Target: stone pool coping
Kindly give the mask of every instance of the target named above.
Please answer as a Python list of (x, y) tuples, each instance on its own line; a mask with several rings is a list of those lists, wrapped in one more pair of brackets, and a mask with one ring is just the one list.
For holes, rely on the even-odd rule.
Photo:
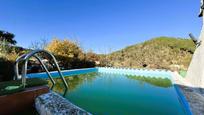
[(35, 100), (35, 105), (36, 109), (40, 115), (92, 115), (92, 114), (73, 104), (69, 101), (58, 94), (54, 92), (50, 91), (49, 93), (38, 96)]
[[(68, 76), (82, 74), (93, 72), (98, 72), (114, 74), (118, 74), (133, 75), (143, 76), (147, 77), (160, 78), (166, 79), (166, 78), (171, 80), (178, 95), (179, 101), (182, 103), (185, 110), (187, 114), (188, 115), (192, 115), (191, 109), (193, 108), (190, 106), (189, 105), (190, 101), (185, 98), (186, 96), (187, 98), (186, 94), (184, 97), (184, 94), (185, 94), (180, 86), (179, 86), (178, 82), (179, 80), (177, 79), (182, 77), (174, 72), (172, 72), (167, 70), (157, 69), (153, 70), (145, 69), (139, 69), (123, 68), (105, 67), (97, 67), (95, 68), (91, 68), (77, 69), (67, 70), (63, 70), (62, 73), (64, 76)], [(47, 76), (45, 72), (41, 73), (29, 74), (27, 76), (31, 78), (34, 77), (47, 78)], [(54, 72), (50, 72), (53, 77), (55, 77), (59, 76), (57, 72), (58, 71), (52, 71)]]
[(191, 112), (191, 114), (196, 115), (203, 115), (204, 113), (204, 90), (203, 88), (199, 88), (195, 87), (191, 84), (188, 82), (176, 72), (172, 72), (172, 77), (173, 81), (177, 88), (179, 88), (180, 91), (183, 96), (181, 97), (185, 98), (186, 102), (188, 102), (186, 106), (189, 106), (189, 108)]

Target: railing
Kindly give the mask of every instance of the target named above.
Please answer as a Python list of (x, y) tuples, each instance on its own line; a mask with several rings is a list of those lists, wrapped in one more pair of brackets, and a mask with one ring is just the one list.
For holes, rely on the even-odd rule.
[(44, 63), (43, 63), (41, 59), (37, 54), (40, 53), (44, 53), (48, 55), (53, 59), (54, 63), (57, 68), (58, 73), (60, 76), (61, 80), (62, 80), (65, 87), (65, 90), (64, 95), (65, 95), (68, 89), (68, 85), (62, 74), (58, 64), (54, 56), (49, 52), (45, 50), (36, 50), (32, 51), (26, 54), (22, 55), (18, 58), (16, 59), (15, 66), (15, 78), (13, 79), (18, 79), (20, 75), (19, 74), (19, 62), (23, 62), (22, 70), (21, 74), (22, 84), (24, 88), (26, 84), (27, 65), (27, 64), (30, 58), (33, 57), (37, 59), (39, 61), (43, 68), (46, 72), (48, 76), (52, 83), (51, 89), (53, 89), (53, 88), (56, 83), (52, 77)]

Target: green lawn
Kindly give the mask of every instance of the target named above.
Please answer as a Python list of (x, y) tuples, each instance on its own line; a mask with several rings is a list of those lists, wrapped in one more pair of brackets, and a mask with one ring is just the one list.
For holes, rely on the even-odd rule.
[[(15, 93), (21, 91), (25, 90), (24, 89), (22, 85), (21, 80), (14, 80), (16, 81), (12, 81), (0, 82), (0, 95), (3, 95)], [(26, 79), (26, 88), (36, 86), (47, 85), (48, 83), (46, 80), (38, 78), (28, 78), (30, 79)]]

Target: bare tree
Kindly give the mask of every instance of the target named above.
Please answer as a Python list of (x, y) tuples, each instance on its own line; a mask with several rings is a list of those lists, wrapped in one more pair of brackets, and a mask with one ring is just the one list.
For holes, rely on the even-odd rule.
[(29, 48), (34, 50), (37, 49), (45, 49), (48, 44), (48, 40), (46, 39), (41, 39), (38, 41), (31, 42), (31, 46), (30, 44)]

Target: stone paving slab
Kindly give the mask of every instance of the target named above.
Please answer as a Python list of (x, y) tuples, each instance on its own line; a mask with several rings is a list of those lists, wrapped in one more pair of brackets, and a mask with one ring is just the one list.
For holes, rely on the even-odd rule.
[[(198, 89), (190, 87), (182, 86), (180, 85), (181, 90), (183, 94), (184, 94), (186, 98), (189, 103), (191, 110), (193, 114), (194, 115), (204, 115), (204, 94), (202, 93), (204, 90), (202, 89)], [(203, 90), (201, 91), (198, 90)]]
[(195, 87), (191, 84), (188, 82), (176, 72), (175, 72), (173, 73), (172, 74), (172, 79), (174, 83), (175, 84), (179, 86), (182, 92), (186, 98), (190, 106), (190, 110), (192, 111), (193, 115), (204, 115), (204, 88), (199, 88)]

